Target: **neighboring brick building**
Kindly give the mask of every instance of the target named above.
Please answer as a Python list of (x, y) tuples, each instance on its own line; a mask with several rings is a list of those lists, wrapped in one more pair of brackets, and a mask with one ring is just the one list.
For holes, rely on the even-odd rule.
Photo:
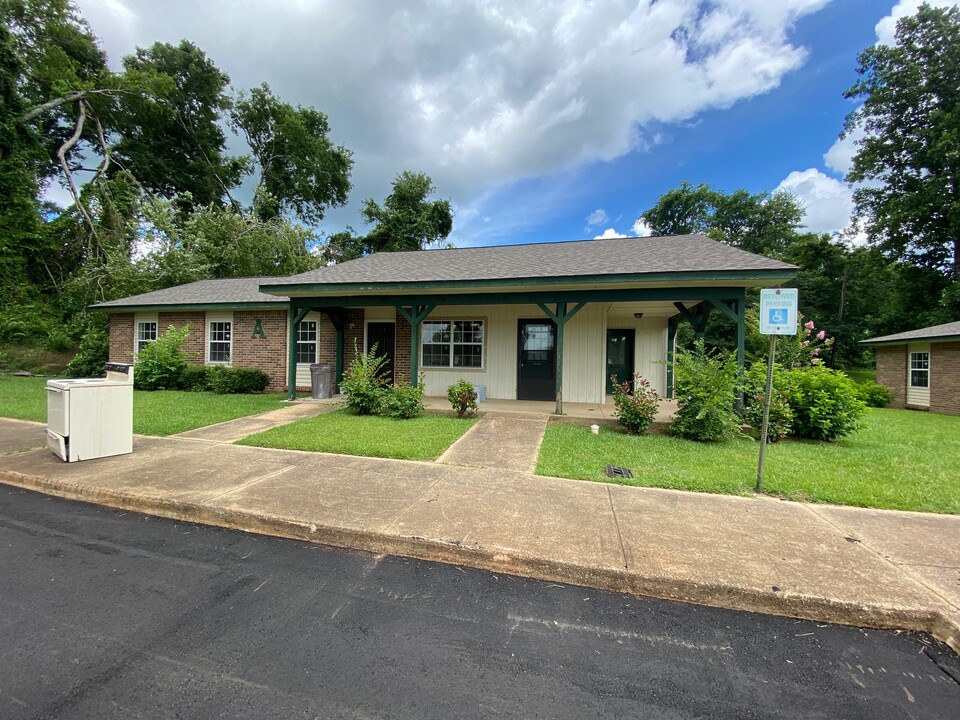
[(960, 321), (862, 341), (866, 344), (876, 346), (877, 382), (894, 392), (890, 407), (929, 410), (935, 412), (960, 415)]

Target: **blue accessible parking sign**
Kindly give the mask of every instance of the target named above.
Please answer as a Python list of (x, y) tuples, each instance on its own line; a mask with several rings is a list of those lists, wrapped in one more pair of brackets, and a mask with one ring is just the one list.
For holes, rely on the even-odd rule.
[(797, 331), (797, 310), (798, 292), (796, 288), (761, 289), (760, 326), (760, 334), (775, 335), (795, 335)]

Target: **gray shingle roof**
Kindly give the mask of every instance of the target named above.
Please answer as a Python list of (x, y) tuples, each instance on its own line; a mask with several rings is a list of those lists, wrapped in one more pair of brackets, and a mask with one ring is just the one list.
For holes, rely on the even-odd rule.
[(781, 273), (783, 277), (792, 277), (796, 266), (744, 251), (712, 240), (702, 235), (606, 239), (582, 241), (405, 252), (379, 253), (343, 263), (280, 279), (275, 285), (319, 284), (324, 285), (383, 283), (493, 281), (594, 276), (638, 275), (672, 273), (748, 272)]
[(165, 289), (105, 302), (92, 306), (97, 309), (105, 309), (132, 306), (150, 306), (205, 305), (218, 304), (229, 305), (241, 303), (287, 303), (287, 298), (258, 292), (261, 284), (282, 281), (285, 277), (270, 277), (236, 278), (203, 280)]
[(885, 336), (876, 337), (861, 342), (865, 344), (892, 344), (935, 339), (960, 339), (960, 320), (955, 322), (947, 323)]

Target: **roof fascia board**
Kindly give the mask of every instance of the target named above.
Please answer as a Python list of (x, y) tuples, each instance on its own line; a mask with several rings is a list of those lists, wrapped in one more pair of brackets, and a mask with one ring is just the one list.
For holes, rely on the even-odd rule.
[(158, 312), (204, 310), (255, 309), (274, 309), (283, 310), (289, 306), (289, 302), (285, 300), (258, 302), (211, 303), (201, 304), (196, 303), (174, 304), (143, 304), (100, 306), (98, 305), (90, 306), (89, 310), (95, 312)]
[(722, 280), (755, 280), (788, 281), (796, 276), (798, 268), (739, 271), (700, 271), (603, 275), (558, 276), (481, 280), (418, 281), (367, 283), (318, 283), (264, 284), (259, 287), (259, 291), (268, 294), (291, 296), (298, 294), (339, 292), (426, 291), (430, 290), (510, 287), (517, 288), (542, 285), (596, 284), (673, 282), (708, 282)]
[(868, 340), (860, 341), (860, 344), (871, 345), (903, 345), (919, 343), (944, 342), (953, 342), (960, 341), (960, 335), (945, 335), (943, 336), (936, 336), (914, 337), (902, 339), (886, 340)]

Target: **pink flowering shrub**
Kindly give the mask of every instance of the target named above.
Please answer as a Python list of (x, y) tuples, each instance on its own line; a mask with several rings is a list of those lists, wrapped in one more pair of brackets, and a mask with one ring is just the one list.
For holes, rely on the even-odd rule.
[(656, 417), (657, 409), (661, 399), (648, 380), (644, 379), (639, 373), (635, 373), (633, 383), (626, 381), (618, 383), (616, 377), (612, 375), (613, 395), (616, 416), (620, 424), (624, 426), (630, 434), (642, 434), (650, 425)]

